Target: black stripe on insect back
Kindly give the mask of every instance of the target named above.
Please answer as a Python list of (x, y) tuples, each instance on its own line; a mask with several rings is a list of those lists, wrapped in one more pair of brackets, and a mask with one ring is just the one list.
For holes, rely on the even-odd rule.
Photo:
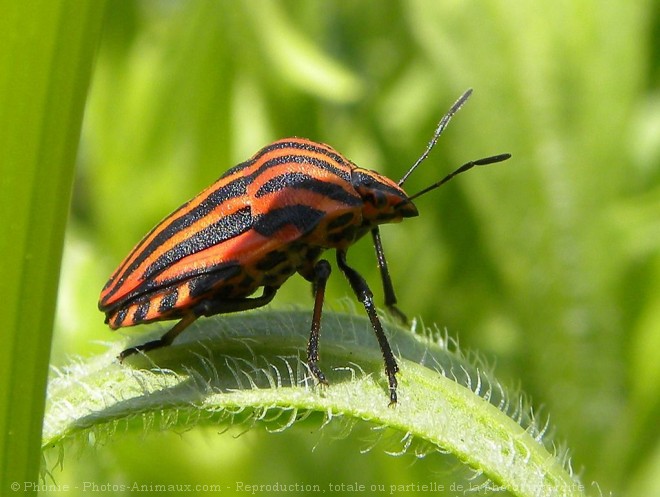
[[(283, 140), (272, 144), (265, 147), (257, 153), (253, 160), (259, 160), (262, 156), (275, 150), (288, 149), (293, 149), (306, 151), (326, 156), (330, 161), (347, 168), (351, 169), (355, 167), (340, 155), (308, 140), (297, 140), (285, 141)], [(316, 159), (314, 160), (320, 162), (324, 162), (331, 168), (325, 168), (348, 182), (350, 179), (350, 173), (339, 168), (331, 166), (329, 163)], [(297, 154), (298, 157), (306, 157), (311, 160), (315, 159), (304, 154)]]
[[(312, 142), (308, 141), (304, 143), (296, 143), (296, 148), (308, 151), (325, 155), (335, 162), (341, 165), (350, 169), (353, 169), (355, 166), (337, 153), (326, 149), (315, 144)], [(343, 172), (343, 170), (341, 175), (342, 179), (349, 180), (349, 173)]]
[[(266, 155), (275, 151), (286, 149), (294, 149), (307, 151), (326, 156), (332, 161), (342, 166), (353, 168), (354, 166), (350, 164), (341, 156), (317, 145), (309, 141), (297, 141), (281, 141), (265, 146), (260, 150), (249, 160), (239, 164), (231, 168), (221, 175), (220, 179), (230, 176), (248, 168), (259, 161)], [(331, 171), (347, 181), (350, 179), (350, 174), (338, 168), (335, 168)], [(257, 170), (255, 173), (248, 175), (252, 178), (260, 173)], [(264, 167), (269, 167), (273, 165), (269, 160)], [(287, 162), (293, 162), (290, 158)], [(331, 165), (327, 164), (329, 169)], [(286, 157), (291, 155), (281, 156)]]
[(173, 236), (208, 215), (221, 204), (230, 200), (246, 194), (247, 187), (252, 179), (243, 177), (235, 180), (211, 192), (201, 203), (184, 214), (170, 222), (150, 243), (142, 252), (139, 257), (140, 261), (136, 260), (134, 265), (138, 265), (147, 258), (161, 246), (165, 242)]
[(314, 229), (326, 214), (324, 211), (318, 210), (303, 204), (298, 204), (276, 209), (257, 217), (254, 222), (253, 227), (259, 234), (267, 237), (272, 236), (285, 226), (292, 225), (296, 227), (303, 235)]
[(361, 199), (356, 195), (352, 195), (339, 185), (327, 181), (323, 181), (304, 173), (285, 173), (269, 180), (260, 187), (254, 197), (259, 198), (263, 196), (290, 188), (310, 191), (324, 196), (351, 206), (355, 206), (362, 203)]
[[(212, 270), (191, 278), (188, 284), (190, 297), (195, 298), (199, 297), (211, 291), (221, 285), (223, 281), (226, 281), (237, 275), (241, 272), (241, 267), (232, 261), (223, 265), (219, 265)], [(226, 283), (223, 287), (223, 290), (226, 286)]]
[(343, 170), (335, 166), (330, 162), (320, 159), (302, 154), (289, 154), (285, 155), (277, 156), (268, 160), (256, 171), (249, 177), (254, 177), (264, 171), (272, 167), (279, 166), (283, 166), (287, 164), (299, 164), (318, 168), (329, 172), (340, 177), (346, 181), (350, 181), (350, 173)]
[(251, 159), (247, 161), (245, 161), (229, 169), (222, 174), (219, 179), (223, 179), (224, 178), (235, 174), (249, 167), (254, 164), (255, 160), (256, 159)]
[[(168, 217), (173, 218), (146, 246), (142, 247), (140, 253), (130, 265), (124, 269), (116, 281), (114, 289), (105, 298), (110, 298), (115, 292), (121, 288), (121, 282), (138, 268), (147, 259), (154, 253), (158, 251), (162, 244), (181, 231), (189, 227), (199, 220), (203, 218), (224, 202), (246, 194), (247, 185), (252, 181), (252, 177), (241, 177), (211, 192), (200, 204), (179, 216), (175, 217), (177, 213), (185, 209), (189, 203), (185, 204)], [(143, 274), (143, 278), (147, 276), (148, 270)]]
[(251, 228), (252, 223), (251, 208), (247, 206), (229, 215), (220, 217), (216, 222), (191, 235), (175, 246), (161, 255), (145, 270), (144, 277), (146, 279), (152, 278), (162, 271), (184, 258), (188, 256), (212, 247), (224, 241), (237, 236)]
[[(221, 179), (241, 171), (255, 164), (258, 164), (267, 154), (271, 154), (275, 155), (261, 164), (258, 169), (245, 177), (250, 178), (250, 181), (260, 174), (264, 170), (276, 165), (280, 165), (289, 162), (307, 162), (321, 168), (329, 171), (339, 176), (346, 181), (350, 181), (350, 173), (334, 166), (330, 162), (335, 162), (340, 166), (353, 168), (354, 166), (348, 164), (346, 160), (336, 153), (333, 153), (308, 141), (293, 141), (279, 141), (264, 147), (257, 152), (250, 160), (233, 167), (225, 172), (221, 177)], [(303, 154), (293, 154), (289, 153), (278, 155), (273, 153), (287, 149), (292, 149), (312, 152), (320, 155), (324, 155), (329, 158), (329, 162), (314, 158)]]
[(285, 251), (272, 251), (263, 257), (256, 265), (256, 269), (260, 271), (268, 271), (274, 268), (280, 264), (288, 260), (289, 256)]

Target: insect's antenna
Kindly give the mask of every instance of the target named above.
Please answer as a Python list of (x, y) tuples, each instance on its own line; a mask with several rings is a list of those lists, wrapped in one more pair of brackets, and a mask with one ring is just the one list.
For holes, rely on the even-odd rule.
[(398, 182), (399, 187), (403, 184), (414, 170), (426, 159), (438, 140), (440, 136), (443, 132), (456, 112), (460, 109), (470, 96), (472, 93), (472, 89), (467, 89), (452, 106), (439, 122), (432, 138), (424, 152)]
[(505, 153), (468, 162), (446, 176), (441, 180), (433, 184), (408, 198), (408, 200), (412, 200), (432, 190), (437, 188), (450, 180), (459, 174), (469, 170), (470, 169), (475, 166), (480, 166), (492, 164), (504, 161), (510, 158), (512, 154)]

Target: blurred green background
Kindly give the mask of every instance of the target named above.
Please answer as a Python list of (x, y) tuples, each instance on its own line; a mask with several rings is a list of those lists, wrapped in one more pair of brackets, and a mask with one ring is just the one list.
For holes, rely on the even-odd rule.
[[(141, 237), (162, 218), (230, 168), (276, 138), (295, 135), (328, 143), (356, 163), (398, 179), (422, 152), (439, 118), (467, 87), (476, 90), (428, 159), (405, 185), (413, 194), (465, 161), (505, 151), (514, 155), (508, 163), (471, 172), (417, 202), (421, 216), (381, 231), (401, 309), (429, 325), (436, 325), (495, 365), (498, 378), (528, 394), (555, 428), (556, 440), (570, 447), (573, 465), (588, 486), (595, 480), (605, 492), (642, 496), (660, 492), (660, 96), (660, 35), (658, 2), (574, 0), (392, 1), (110, 1), (85, 117), (70, 221), (67, 232), (52, 363), (61, 367), (74, 355), (88, 356), (105, 351), (109, 341), (121, 339), (109, 331), (96, 307), (98, 293), (113, 269)], [(414, 462), (414, 455), (391, 457), (380, 447), (362, 455), (370, 437), (368, 427), (359, 427), (343, 440), (307, 425), (274, 435), (257, 428), (237, 438), (233, 430), (220, 436), (221, 427), (200, 428), (183, 434), (119, 434), (85, 458), (68, 451), (63, 470), (53, 470), (57, 482), (162, 483), (240, 481), (269, 484), (274, 481), (396, 483), (454, 480), (455, 465), (436, 454)], [(349, 251), (349, 260), (364, 275), (383, 302), (373, 250), (366, 239)], [(305, 281), (292, 277), (273, 305), (313, 307)], [(328, 301), (332, 306), (350, 294), (349, 286), (335, 270)]]

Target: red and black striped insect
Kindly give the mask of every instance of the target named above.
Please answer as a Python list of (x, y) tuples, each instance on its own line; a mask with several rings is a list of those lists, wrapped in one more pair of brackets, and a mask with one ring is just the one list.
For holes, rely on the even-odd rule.
[[(405, 317), (396, 307), (397, 301), (379, 236), (379, 225), (419, 215), (413, 200), (474, 166), (496, 163), (510, 158), (505, 154), (468, 162), (438, 182), (412, 196), (407, 195), (401, 187), (413, 170), (426, 158), (450, 120), (472, 93), (470, 89), (456, 101), (440, 122), (427, 149), (398, 183), (373, 171), (358, 167), (329, 146), (299, 138), (282, 139), (263, 148), (250, 159), (230, 169), (213, 184), (165, 218), (141, 240), (112, 275), (101, 292), (99, 307), (106, 315), (106, 322), (112, 329), (163, 320), (180, 319), (178, 323), (159, 339), (122, 351), (120, 360), (139, 351), (147, 351), (171, 344), (178, 335), (199, 317), (242, 311), (263, 306), (271, 301), (282, 284), (296, 272), (312, 283), (315, 301), (307, 352), (307, 365), (319, 383), (328, 383), (318, 365), (318, 346), (325, 289), (332, 267), (321, 255), (326, 249), (335, 249), (337, 265), (346, 277), (358, 299), (364, 306), (383, 354), (391, 404), (397, 403), (397, 364), (376, 312), (372, 293), (364, 278), (346, 262), (347, 248), (368, 233), (372, 234), (387, 308), (405, 321)], [(261, 296), (251, 296), (261, 288)]]

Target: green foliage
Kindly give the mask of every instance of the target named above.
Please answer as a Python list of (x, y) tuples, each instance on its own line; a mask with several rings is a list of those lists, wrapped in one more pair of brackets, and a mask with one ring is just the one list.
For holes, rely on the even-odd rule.
[[(583, 482), (630, 495), (655, 495), (660, 490), (660, 443), (656, 426), (660, 417), (659, 320), (660, 264), (657, 225), (660, 208), (657, 4), (650, 1), (572, 2), (494, 0), (457, 2), (364, 0), (357, 2), (264, 0), (258, 1), (113, 2), (108, 15), (86, 115), (65, 254), (53, 363), (62, 367), (71, 353), (87, 356), (106, 352), (111, 336), (96, 309), (97, 295), (107, 276), (135, 242), (163, 216), (266, 143), (293, 134), (329, 143), (355, 162), (398, 179), (421, 152), (439, 118), (460, 93), (471, 86), (475, 94), (454, 120), (429, 160), (405, 184), (412, 194), (467, 160), (501, 152), (513, 153), (510, 162), (468, 174), (419, 201), (420, 218), (383, 229), (383, 239), (402, 310), (449, 330), (463, 345), (497, 361), (497, 376), (519, 386), (550, 414), (559, 440), (566, 440)], [(247, 482), (313, 481), (320, 471), (336, 482), (409, 483), (460, 479), (446, 469), (456, 464), (433, 452), (411, 466), (376, 449), (362, 456), (364, 423), (358, 423), (348, 438), (331, 442), (302, 422), (279, 436), (254, 429), (238, 440), (202, 426), (179, 438), (138, 437), (133, 429), (106, 438), (92, 460), (65, 456), (63, 472), (52, 471), (57, 481), (218, 482), (218, 473)], [(362, 241), (349, 252), (349, 258), (381, 296), (374, 259), (368, 243)], [(296, 303), (311, 310), (306, 283), (294, 277), (279, 294), (274, 308)], [(18, 337), (42, 332), (40, 347), (48, 345), (42, 328), (9, 317)], [(350, 292), (338, 275), (330, 280), (329, 304)], [(42, 187), (55, 193), (67, 176), (45, 173)], [(9, 283), (21, 280), (34, 298), (34, 286), (10, 264)], [(25, 212), (21, 205), (3, 196), (3, 212)], [(6, 183), (3, 161), (3, 192), (31, 182)], [(73, 134), (75, 127), (54, 121), (55, 129)], [(351, 361), (362, 368), (369, 360), (354, 355)], [(9, 301), (27, 303), (25, 294), (17, 293)], [(266, 457), (274, 458), (276, 470), (263, 466)], [(28, 253), (20, 243), (14, 247), (19, 255)], [(10, 143), (29, 143), (29, 134)], [(39, 109), (52, 120), (60, 114)], [(48, 304), (35, 303), (47, 316)]]
[(4, 229), (0, 244), (2, 267), (0, 293), (3, 309), (0, 356), (0, 493), (7, 494), (13, 482), (37, 482), (40, 455), (40, 440), (48, 365), (64, 232), (69, 204), (76, 152), (93, 59), (102, 24), (103, 2), (82, 6), (70, 1), (3, 2), (0, 2), (0, 153), (0, 223)]
[[(118, 349), (89, 362), (74, 365), (51, 382), (44, 426), (44, 446), (59, 445), (68, 440), (109, 440), (116, 436), (118, 423), (165, 429), (183, 429), (213, 423), (261, 427), (280, 432), (301, 423), (313, 424), (315, 419), (322, 432), (335, 419), (360, 420), (379, 432), (398, 431), (401, 437), (399, 455), (412, 452), (419, 457), (442, 450), (455, 456), (475, 470), (470, 488), (506, 488), (516, 495), (584, 495), (582, 486), (562, 464), (562, 455), (549, 453), (542, 443), (547, 426), (538, 426), (530, 408), (506, 396), (505, 391), (489, 371), (478, 368), (448, 346), (447, 339), (431, 340), (390, 325), (388, 331), (400, 356), (399, 404), (389, 407), (382, 380), (382, 361), (374, 337), (369, 337), (370, 321), (350, 315), (326, 314), (324, 334), (324, 363), (336, 366), (328, 371), (329, 387), (315, 387), (301, 356), (300, 343), (304, 343), (309, 319), (307, 311), (256, 312), (207, 320), (183, 341), (145, 356), (131, 358), (124, 367), (115, 360)], [(225, 478), (222, 487), (229, 488), (236, 483)], [(481, 473), (490, 479), (477, 478)]]

